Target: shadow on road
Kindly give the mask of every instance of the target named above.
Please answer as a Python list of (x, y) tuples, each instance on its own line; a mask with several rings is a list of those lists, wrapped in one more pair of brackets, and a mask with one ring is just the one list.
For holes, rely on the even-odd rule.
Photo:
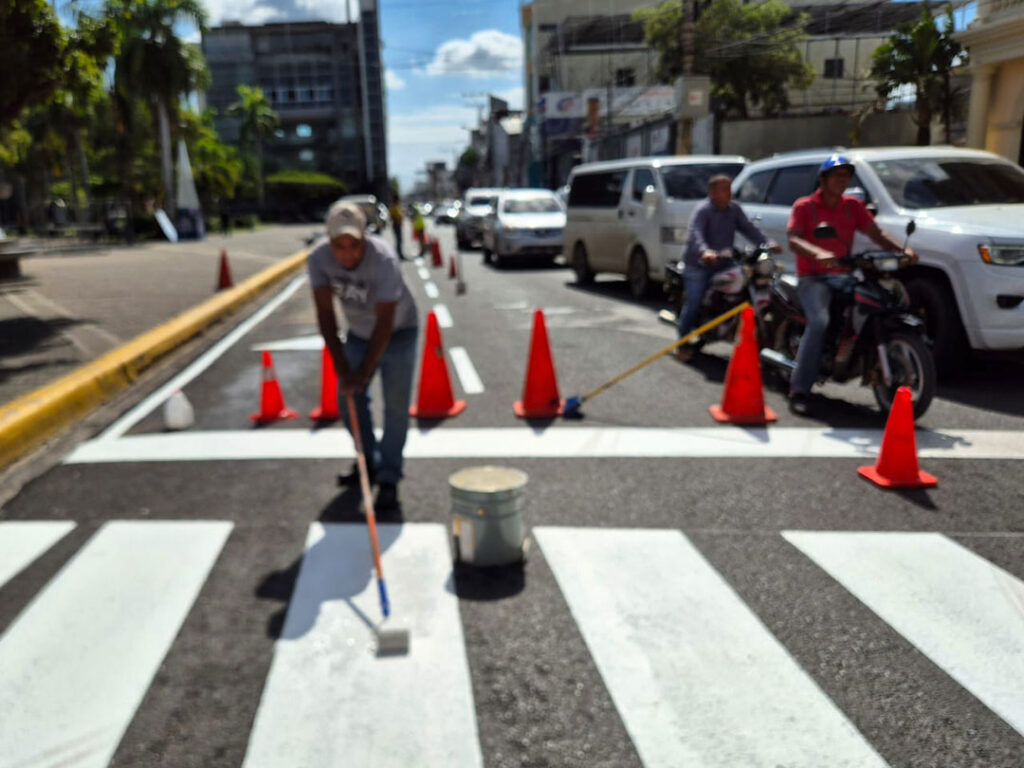
[(1024, 397), (1020, 396), (1024, 388), (1024, 353), (1010, 353), (985, 355), (975, 354), (955, 380), (940, 383), (937, 393), (938, 397), (981, 410), (1024, 417)]

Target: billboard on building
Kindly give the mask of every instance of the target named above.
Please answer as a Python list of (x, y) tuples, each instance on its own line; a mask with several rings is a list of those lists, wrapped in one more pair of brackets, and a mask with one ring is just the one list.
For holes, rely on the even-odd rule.
[(569, 91), (549, 92), (541, 95), (535, 105), (535, 110), (543, 122), (543, 134), (548, 137), (579, 135), (594, 119), (595, 109), (597, 118), (603, 119), (609, 116), (608, 104), (610, 95), (611, 107), (611, 122), (651, 118), (675, 111), (677, 103), (676, 89), (672, 86), (657, 85), (645, 87), (613, 88), (597, 88), (574, 92)]

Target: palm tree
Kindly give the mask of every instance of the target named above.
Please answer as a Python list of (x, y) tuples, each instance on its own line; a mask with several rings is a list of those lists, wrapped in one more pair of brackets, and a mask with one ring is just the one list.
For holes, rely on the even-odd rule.
[(276, 129), (280, 121), (261, 88), (247, 85), (239, 85), (236, 90), (240, 99), (227, 107), (226, 114), (241, 117), (240, 136), (242, 144), (254, 152), (256, 160), (256, 177), (259, 203), (261, 207), (264, 200), (263, 164), (263, 139)]
[(133, 100), (146, 100), (156, 123), (159, 137), (164, 195), (163, 207), (170, 213), (174, 212), (172, 151), (170, 129), (171, 119), (176, 118), (181, 97), (208, 85), (209, 75), (203, 57), (195, 46), (184, 42), (174, 31), (175, 22), (187, 21), (203, 32), (206, 28), (207, 14), (200, 0), (107, 0), (107, 15), (115, 19), (122, 36), (120, 51), (115, 58), (114, 91), (122, 122), (127, 121), (131, 111), (129, 105)]

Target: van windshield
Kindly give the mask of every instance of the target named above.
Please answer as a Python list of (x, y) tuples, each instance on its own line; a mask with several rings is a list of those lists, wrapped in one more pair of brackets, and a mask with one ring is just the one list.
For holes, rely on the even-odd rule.
[(871, 166), (895, 203), (903, 207), (918, 209), (957, 206), (1024, 203), (1024, 170), (1010, 163), (965, 157), (934, 157), (871, 161)]
[(540, 197), (522, 198), (514, 198), (505, 200), (502, 208), (503, 212), (516, 214), (521, 213), (556, 213), (562, 210), (560, 203), (553, 197)]
[(477, 196), (469, 199), (468, 204), (470, 206), (489, 206), (492, 202), (493, 197), (483, 196)]
[(733, 178), (739, 174), (743, 167), (743, 163), (733, 162), (731, 163), (689, 164), (685, 165), (662, 166), (660, 170), (667, 196), (671, 198), (686, 200), (702, 199), (708, 195), (708, 180), (715, 175), (723, 174)]

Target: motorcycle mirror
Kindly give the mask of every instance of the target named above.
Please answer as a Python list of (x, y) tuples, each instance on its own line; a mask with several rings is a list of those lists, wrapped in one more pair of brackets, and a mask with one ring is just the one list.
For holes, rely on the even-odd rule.
[(916, 222), (912, 219), (908, 221), (905, 229), (907, 237), (913, 234), (916, 229)]
[(832, 225), (821, 221), (815, 228), (813, 232), (815, 239), (833, 239), (838, 238), (838, 233)]

